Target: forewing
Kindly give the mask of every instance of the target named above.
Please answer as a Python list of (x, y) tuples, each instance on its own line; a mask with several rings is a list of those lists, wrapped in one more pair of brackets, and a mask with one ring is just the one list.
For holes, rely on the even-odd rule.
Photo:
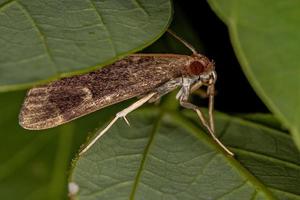
[(130, 98), (142, 95), (155, 90), (155, 88), (172, 79), (180, 76), (182, 67), (189, 58), (189, 56), (171, 55), (156, 55), (138, 54), (127, 57), (112, 64), (104, 68), (87, 74), (64, 78), (46, 85), (30, 89), (28, 92), (19, 116), (19, 122), (21, 126), (27, 129), (37, 130), (42, 129), (51, 128), (100, 109), (107, 106), (123, 101)]

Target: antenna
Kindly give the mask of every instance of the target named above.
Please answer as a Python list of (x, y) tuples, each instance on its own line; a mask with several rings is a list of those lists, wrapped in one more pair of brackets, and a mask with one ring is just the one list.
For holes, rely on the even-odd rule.
[(172, 30), (168, 29), (167, 32), (173, 36), (175, 38), (181, 42), (188, 48), (194, 53), (192, 54), (198, 54), (198, 53), (193, 46), (183, 39), (174, 33)]

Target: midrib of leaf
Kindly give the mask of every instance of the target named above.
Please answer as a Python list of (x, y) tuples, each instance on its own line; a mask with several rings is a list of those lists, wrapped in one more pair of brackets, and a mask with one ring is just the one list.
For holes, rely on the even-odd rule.
[(178, 125), (183, 127), (190, 131), (196, 138), (206, 141), (209, 144), (213, 146), (217, 150), (224, 155), (225, 158), (232, 167), (234, 169), (242, 176), (247, 180), (255, 187), (259, 189), (261, 191), (270, 199), (276, 199), (272, 194), (268, 188), (254, 176), (236, 160), (232, 157), (227, 155), (227, 153), (219, 146), (215, 143), (213, 142), (211, 138), (204, 134), (198, 134), (202, 132), (203, 132), (196, 127), (189, 121), (177, 113), (173, 112), (168, 115), (178, 124)]
[(69, 164), (68, 160), (71, 152), (72, 142), (73, 133), (75, 129), (75, 127), (74, 123), (70, 123), (70, 124), (65, 125), (60, 128), (59, 135), (58, 147), (56, 151), (56, 155), (53, 167), (52, 179), (50, 183), (48, 193), (49, 199), (59, 199), (61, 198), (66, 186), (66, 179), (67, 171)]
[(152, 130), (150, 134), (149, 140), (145, 148), (144, 152), (142, 156), (142, 158), (139, 169), (138, 170), (136, 177), (134, 180), (134, 182), (132, 190), (130, 196), (129, 200), (134, 200), (137, 188), (140, 181), (141, 175), (144, 168), (145, 162), (147, 158), (147, 156), (149, 152), (150, 147), (154, 139), (154, 136), (157, 131), (159, 127), (160, 122), (161, 118), (162, 120), (163, 112), (160, 112), (154, 125)]

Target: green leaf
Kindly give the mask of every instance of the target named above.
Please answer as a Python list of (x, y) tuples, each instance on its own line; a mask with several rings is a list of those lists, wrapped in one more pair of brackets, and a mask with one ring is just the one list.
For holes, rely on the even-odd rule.
[(63, 1), (59, 0), (20, 0), (18, 1), (9, 0), (0, 2), (0, 91), (4, 91), (12, 89), (18, 89), (49, 80), (80, 73), (101, 67), (133, 52), (140, 50), (153, 42), (162, 35), (170, 23), (172, 10), (170, 0), (157, 0), (153, 1), (141, 0), (111, 0), (107, 1), (95, 0), (90, 0), (86, 1), (80, 0)]
[(160, 112), (154, 108), (136, 111), (128, 116), (131, 123), (130, 127), (120, 120), (88, 151), (75, 162), (70, 181), (80, 187), (74, 198), (85, 200), (102, 199), (209, 199), (247, 200), (258, 199), (300, 199), (299, 189), (300, 185), (300, 157), (291, 139), (287, 134), (250, 122), (220, 114), (217, 117), (216, 126), (220, 139), (237, 155), (233, 158), (224, 153), (202, 130), (199, 126), (199, 121), (194, 113), (184, 113), (185, 117), (169, 111)]
[(66, 199), (67, 195), (67, 174), (69, 170), (71, 161), (75, 154), (78, 150), (80, 145), (86, 140), (87, 133), (91, 132), (102, 123), (98, 123), (107, 120), (110, 115), (121, 108), (117, 105), (109, 110), (105, 109), (101, 111), (82, 118), (66, 125), (43, 131), (31, 131), (25, 130), (18, 125), (18, 116), (20, 107), (25, 93), (21, 92), (0, 93), (0, 187), (0, 199), (12, 200), (13, 199), (36, 200), (53, 200)]
[(300, 148), (300, 88), (299, 90), (300, 81), (299, 77), (300, 71), (300, 59), (299, 54), (300, 48), (299, 44), (300, 40), (300, 28), (299, 24), (300, 12), (300, 2), (296, 0), (277, 1), (271, 0), (208, 0), (213, 9), (226, 24), (228, 27), (232, 43), (236, 53), (245, 73), (255, 90), (265, 103), (275, 114), (289, 129), (298, 148)]
[(282, 126), (282, 124), (275, 116), (271, 114), (261, 113), (254, 113), (250, 114), (238, 114), (237, 116), (247, 120), (252, 121), (256, 123), (258, 123), (269, 127), (272, 128), (286, 132), (287, 132), (287, 130), (286, 128)]

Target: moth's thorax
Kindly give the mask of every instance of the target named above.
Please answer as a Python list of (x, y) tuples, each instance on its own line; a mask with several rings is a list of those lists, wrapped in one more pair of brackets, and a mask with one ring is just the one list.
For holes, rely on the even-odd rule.
[(209, 60), (208, 58), (200, 54), (195, 54), (191, 56), (189, 60), (186, 64), (184, 70), (185, 68), (185, 74), (183, 75), (192, 76), (198, 76), (211, 73), (213, 70), (214, 72), (214, 62)]

